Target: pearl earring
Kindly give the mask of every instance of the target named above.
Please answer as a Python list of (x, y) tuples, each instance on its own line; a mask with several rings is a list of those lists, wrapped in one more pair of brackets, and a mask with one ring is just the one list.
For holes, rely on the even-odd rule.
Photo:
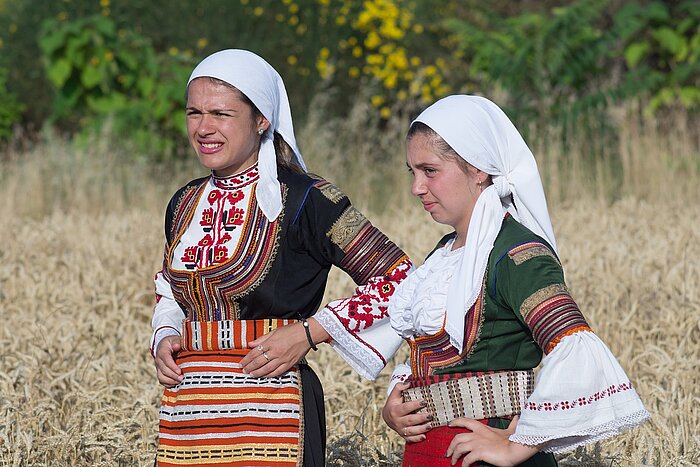
[(265, 130), (261, 128), (259, 129), (258, 129), (257, 133), (259, 134), (257, 135), (261, 135), (263, 134)]

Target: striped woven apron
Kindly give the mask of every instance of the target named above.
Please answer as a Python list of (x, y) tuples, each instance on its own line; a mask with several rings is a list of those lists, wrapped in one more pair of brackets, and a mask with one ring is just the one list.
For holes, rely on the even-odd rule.
[(277, 377), (253, 378), (243, 373), (240, 362), (249, 352), (248, 343), (278, 327), (293, 323), (293, 320), (266, 319), (242, 321), (183, 321), (182, 348), (175, 360), (182, 370), (185, 379), (176, 386), (164, 391), (160, 412), (159, 443), (157, 454), (157, 465), (161, 467), (191, 465), (238, 466), (300, 466), (303, 458), (303, 415), (300, 372), (297, 366)]

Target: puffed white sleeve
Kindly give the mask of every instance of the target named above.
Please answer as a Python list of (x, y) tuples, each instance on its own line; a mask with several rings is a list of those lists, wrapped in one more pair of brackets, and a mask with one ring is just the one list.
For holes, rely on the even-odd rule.
[(536, 380), (535, 389), (523, 408), (515, 433), (509, 437), (511, 441), (528, 445), (544, 445), (543, 451), (558, 453), (568, 451), (582, 445), (612, 437), (647, 420), (650, 416), (626, 374), (607, 346), (592, 331), (580, 331), (564, 337), (544, 358)]

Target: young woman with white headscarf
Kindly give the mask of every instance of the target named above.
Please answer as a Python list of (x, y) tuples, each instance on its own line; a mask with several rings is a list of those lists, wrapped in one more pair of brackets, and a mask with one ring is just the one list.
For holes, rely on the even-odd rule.
[[(483, 97), (456, 95), (442, 99), (423, 111), (412, 124), (407, 137), (407, 164), (413, 176), (412, 190), (436, 222), (453, 226), (454, 233), (445, 237), (424, 264), (398, 286), (388, 308), (393, 329), (411, 344), (410, 364), (397, 367), (383, 415), (389, 425), (406, 439), (404, 466), (470, 465), (480, 461), (495, 465), (556, 466), (553, 454), (612, 436), (645, 420), (649, 416), (629, 380), (608, 348), (593, 332), (567, 290), (536, 161), (518, 131), (498, 106)], [(533, 370), (542, 362), (535, 384)]]
[[(211, 175), (190, 182), (176, 192), (167, 206), (165, 225), (166, 240), (163, 267), (155, 276), (156, 298), (151, 346), (159, 381), (166, 387), (160, 411), (159, 443), (156, 462), (158, 466), (207, 465), (322, 466), (325, 461), (325, 420), (322, 389), (319, 380), (303, 359), (307, 352), (329, 339), (358, 371), (369, 377), (376, 376), (401, 341), (386, 340), (372, 325), (387, 321), (386, 304), (395, 284), (404, 279), (411, 265), (406, 255), (352, 206), (342, 191), (325, 180), (308, 175), (296, 142), (287, 95), (281, 76), (262, 58), (245, 50), (224, 50), (207, 57), (194, 70), (188, 82), (186, 111), (189, 140), (202, 165), (211, 170)], [(319, 310), (330, 266), (339, 266), (361, 285), (352, 297), (331, 302)]]

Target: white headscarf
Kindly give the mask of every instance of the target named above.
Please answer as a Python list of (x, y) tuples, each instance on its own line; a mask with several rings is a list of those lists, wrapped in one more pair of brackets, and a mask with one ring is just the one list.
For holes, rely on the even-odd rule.
[[(491, 101), (482, 97), (465, 95), (453, 95), (439, 100), (421, 113), (414, 122), (422, 122), (435, 131), (468, 163), (492, 176), (493, 184), (482, 191), (476, 203), (470, 221), (465, 245), (461, 260), (450, 283), (447, 304), (445, 329), (450, 336), (451, 344), (461, 352), (464, 335), (464, 316), (474, 304), (480, 292), (489, 256), (501, 227), (506, 211), (522, 224), (546, 240), (556, 250), (556, 243), (542, 185), (534, 156), (513, 124), (501, 109)], [(511, 193), (515, 202), (515, 207), (510, 198)]]
[(217, 52), (207, 57), (195, 67), (188, 81), (188, 85), (193, 80), (200, 77), (212, 77), (223, 81), (235, 87), (248, 97), (270, 123), (270, 128), (262, 136), (258, 157), (259, 179), (256, 189), (256, 198), (261, 209), (269, 221), (275, 220), (282, 210), (282, 203), (280, 186), (277, 176), (276, 156), (273, 141), (275, 131), (279, 133), (292, 149), (300, 166), (306, 171), (305, 164), (296, 143), (288, 98), (282, 78), (272, 66), (259, 56), (249, 51), (236, 49), (230, 49)]

